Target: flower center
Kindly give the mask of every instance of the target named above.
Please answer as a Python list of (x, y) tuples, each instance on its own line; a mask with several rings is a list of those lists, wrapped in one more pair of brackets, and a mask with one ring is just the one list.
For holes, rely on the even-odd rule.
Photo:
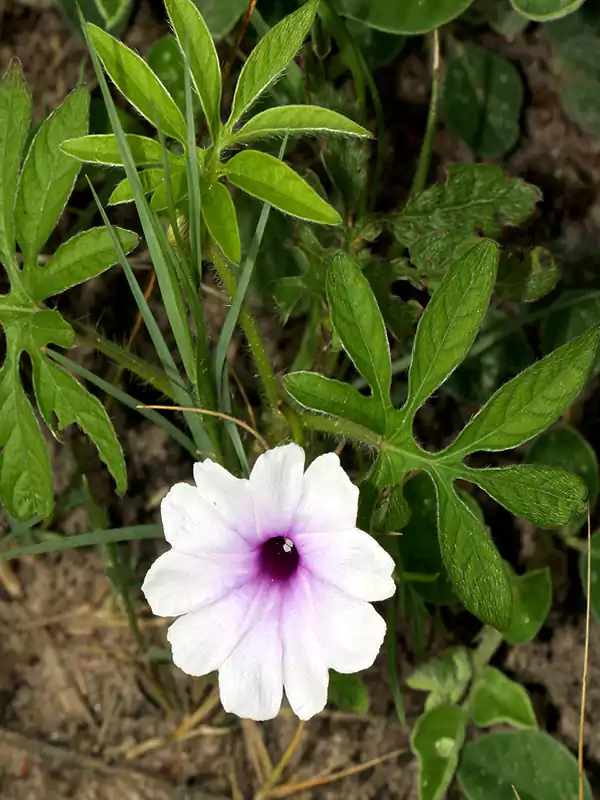
[(296, 571), (300, 559), (298, 551), (293, 542), (290, 538), (281, 536), (271, 538), (264, 542), (260, 554), (260, 560), (261, 570), (272, 580), (286, 580)]

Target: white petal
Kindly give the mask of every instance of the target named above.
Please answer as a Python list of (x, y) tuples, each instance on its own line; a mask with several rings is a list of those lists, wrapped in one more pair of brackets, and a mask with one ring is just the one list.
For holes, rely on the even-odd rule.
[(197, 676), (204, 675), (221, 667), (243, 636), (255, 613), (258, 587), (247, 586), (233, 591), (218, 601), (199, 610), (191, 612), (175, 621), (168, 630), (168, 639), (172, 647), (173, 661), (181, 670), (190, 675)]
[(147, 573), (142, 588), (144, 594), (154, 614), (161, 616), (177, 616), (220, 599), (234, 588), (250, 580), (254, 572), (254, 561), (243, 555), (235, 555), (210, 558), (201, 558), (172, 549), (156, 560)]
[(353, 598), (331, 585), (317, 580), (312, 580), (311, 590), (316, 610), (316, 628), (322, 647), (327, 666), (341, 673), (351, 673), (363, 670), (372, 665), (383, 643), (387, 624), (370, 603)]
[(249, 481), (235, 477), (218, 464), (207, 458), (205, 461), (194, 464), (193, 474), (196, 485), (204, 501), (213, 506), (226, 525), (237, 532), (246, 539), (251, 540), (256, 536), (253, 504)]
[(261, 721), (274, 718), (278, 713), (281, 705), (283, 690), (282, 665), (282, 647), (280, 633), (280, 601), (278, 593), (271, 591), (271, 597), (263, 604), (263, 612), (259, 620), (249, 629), (219, 670), (219, 685), (221, 701), (224, 709), (243, 718)]
[(259, 456), (253, 468), (249, 479), (254, 502), (257, 525), (263, 539), (268, 536), (285, 535), (290, 531), (296, 510), (301, 496), (304, 461), (305, 456), (302, 448), (294, 444), (274, 448)]
[(360, 599), (372, 601), (382, 600), (392, 596), (395, 590), (395, 585), (392, 575), (395, 566), (392, 558), (369, 534), (357, 529), (326, 534), (302, 534), (294, 536), (294, 542), (298, 548), (302, 565), (319, 578), (333, 584), (350, 595)]
[(317, 629), (313, 599), (308, 581), (300, 573), (293, 587), (289, 589), (283, 601), (282, 616), (283, 668), (283, 681), (286, 695), (295, 714), (302, 720), (307, 720), (324, 709), (326, 704), (329, 675)]
[(339, 457), (334, 453), (329, 453), (315, 459), (304, 474), (301, 499), (295, 516), (294, 531), (320, 533), (352, 529), (356, 525), (359, 491), (352, 483), (340, 464)]
[(161, 503), (161, 514), (166, 539), (176, 549), (194, 555), (225, 553), (231, 554), (249, 552), (249, 545), (236, 531), (226, 524), (211, 500), (205, 499), (197, 488), (184, 483), (180, 483), (173, 486)]

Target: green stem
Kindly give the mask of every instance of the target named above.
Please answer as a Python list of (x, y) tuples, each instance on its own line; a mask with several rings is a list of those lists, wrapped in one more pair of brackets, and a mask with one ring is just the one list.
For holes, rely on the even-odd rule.
[[(242, 307), (239, 314), (239, 322), (249, 345), (266, 397), (273, 410), (279, 413), (279, 391), (276, 377), (268, 358), (255, 320), (247, 310)], [(230, 298), (235, 298), (238, 287), (237, 280), (226, 260), (218, 248), (214, 246), (212, 256), (213, 264)]]
[[(396, 652), (397, 622), (396, 605), (398, 601), (396, 594), (388, 600), (387, 627), (387, 649), (388, 671), (390, 683), (390, 687), (396, 710), (397, 716), (402, 724), (406, 724), (406, 716), (398, 675), (397, 653)], [(403, 591), (404, 586), (400, 586), (398, 591)]]
[(437, 28), (433, 32), (432, 86), (428, 116), (425, 134), (420, 153), (417, 167), (408, 199), (424, 191), (426, 184), (431, 159), (433, 139), (436, 127), (440, 85), (440, 55), (439, 34)]

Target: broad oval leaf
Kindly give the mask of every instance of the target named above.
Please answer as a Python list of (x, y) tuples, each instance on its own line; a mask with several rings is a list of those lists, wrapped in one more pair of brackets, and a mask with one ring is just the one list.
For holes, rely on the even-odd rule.
[(342, 711), (353, 712), (359, 714), (365, 714), (368, 712), (370, 703), (368, 691), (362, 679), (358, 675), (352, 674), (341, 674), (330, 670), (329, 675), (328, 698), (328, 703), (332, 704)]
[(560, 93), (561, 104), (566, 115), (581, 128), (581, 130), (590, 135), (595, 136), (600, 135), (600, 80), (577, 74), (568, 80), (568, 90), (566, 82), (561, 88)]
[(54, 228), (70, 195), (80, 169), (79, 163), (60, 151), (60, 143), (74, 134), (81, 135), (87, 133), (88, 123), (89, 95), (85, 89), (80, 88), (73, 91), (63, 102), (42, 124), (35, 135), (24, 164), (18, 190), (15, 213), (17, 238), (23, 255), (26, 268), (33, 264)]
[[(111, 166), (122, 166), (123, 162), (115, 134), (104, 134), (102, 135), (90, 135), (77, 138), (68, 139), (62, 143), (60, 149), (65, 153), (83, 162), (94, 163)], [(139, 166), (153, 164), (162, 165), (164, 157), (163, 150), (160, 142), (147, 137), (133, 134), (127, 134), (126, 139), (135, 163)]]
[(14, 213), (22, 153), (28, 132), (31, 112), (31, 97), (19, 62), (15, 60), (11, 64), (0, 82), (0, 173), (1, 177), (0, 184), (0, 262), (7, 264), (15, 261), (15, 226)]
[(549, 21), (558, 19), (575, 11), (583, 4), (584, 0), (511, 0), (512, 6), (520, 13), (531, 19), (539, 21)]
[(416, 34), (425, 33), (441, 26), (458, 17), (474, 0), (370, 0), (366, 2), (362, 0), (338, 0), (339, 11), (343, 14), (359, 21), (375, 29), (397, 34)]
[(438, 494), (438, 532), (443, 560), (456, 593), (468, 610), (481, 620), (501, 631), (507, 630), (510, 624), (512, 609), (512, 595), (509, 577), (503, 561), (483, 525), (457, 495), (452, 485), (439, 475), (432, 475)]
[(442, 800), (457, 768), (459, 755), (464, 739), (467, 722), (467, 712), (458, 706), (449, 705), (435, 708), (424, 713), (417, 721), (411, 737), (411, 748), (419, 760), (419, 800)]
[(276, 157), (254, 150), (246, 150), (237, 154), (224, 165), (225, 175), (230, 182), (249, 194), (295, 217), (324, 224), (337, 225), (341, 222), (340, 214), (324, 200), (293, 170)]
[(483, 727), (505, 723), (517, 728), (537, 728), (537, 722), (530, 698), (524, 687), (508, 678), (498, 669), (488, 666), (480, 674), (474, 686), (472, 705), (472, 718), (476, 725)]
[(130, 103), (155, 127), (160, 126), (164, 134), (185, 143), (187, 139), (186, 124), (182, 113), (164, 86), (141, 57), (102, 29), (88, 22), (87, 28), (92, 42), (97, 51), (110, 78)]
[(453, 456), (480, 450), (491, 451), (510, 449), (516, 447), (532, 438), (554, 422), (578, 394), (584, 384), (595, 355), (600, 328), (594, 327), (588, 332), (556, 350), (550, 355), (530, 367), (499, 389), (482, 409), (476, 414), (444, 453)]
[(504, 637), (509, 644), (516, 645), (529, 641), (535, 637), (544, 623), (549, 613), (552, 601), (552, 583), (549, 568), (544, 568), (528, 572), (520, 576), (513, 575), (511, 579), (513, 594), (513, 612), (510, 626)]
[(430, 301), (418, 325), (409, 374), (407, 413), (411, 416), (444, 381), (462, 361), (472, 344), (488, 307), (494, 284), (498, 262), (498, 247), (494, 242), (484, 240), (474, 246), (450, 267)]
[(40, 353), (32, 354), (34, 387), (39, 408), (47, 424), (51, 427), (53, 411), (56, 415), (61, 429), (75, 422), (95, 445), (102, 460), (107, 466), (115, 480), (118, 493), (124, 494), (127, 484), (127, 477), (124, 456), (110, 419), (102, 403), (85, 389), (80, 383), (62, 368)]
[(586, 505), (587, 487), (581, 479), (565, 469), (524, 464), (509, 467), (486, 469), (468, 469), (463, 476), (475, 483), (514, 515), (528, 520), (540, 527), (555, 527), (567, 524), (574, 514), (580, 514), (585, 511)]
[[(48, 263), (42, 267), (37, 265), (26, 275), (28, 292), (34, 300), (41, 301), (98, 275), (105, 271), (119, 260), (111, 235), (105, 227), (98, 227), (82, 232), (60, 245)], [(113, 230), (118, 236), (125, 253), (132, 251), (140, 241), (136, 233), (114, 226)]]
[(230, 131), (233, 126), (270, 84), (274, 82), (298, 52), (312, 25), (316, 9), (316, 2), (311, 0), (299, 9), (286, 17), (269, 31), (250, 54), (240, 73), (233, 100), (231, 114), (227, 124)]
[(213, 142), (217, 139), (220, 130), (221, 74), (218, 57), (211, 34), (198, 8), (192, 0), (165, 0), (165, 5), (182, 52), (185, 55), (187, 49), (191, 74), (204, 111)]
[[(599, 483), (599, 470), (597, 456), (591, 445), (579, 431), (567, 425), (557, 424), (540, 435), (533, 445), (526, 459), (530, 464), (541, 464), (568, 470), (580, 478), (587, 490), (587, 502), (593, 510), (598, 497)], [(565, 523), (563, 533), (573, 535), (587, 522), (586, 504)]]
[(296, 402), (308, 409), (351, 421), (380, 433), (384, 433), (385, 427), (385, 417), (380, 406), (372, 398), (362, 395), (350, 384), (339, 381), (311, 372), (295, 372), (284, 376), (284, 385), (286, 390)]
[[(498, 732), (488, 734), (475, 741), (467, 743), (462, 752), (458, 773), (459, 783), (468, 800), (506, 800), (513, 797), (515, 789), (521, 798), (529, 800), (575, 800), (578, 796), (578, 769), (576, 760), (566, 747), (546, 733), (530, 730)], [(584, 800), (594, 800), (588, 782), (584, 775)]]
[(236, 264), (240, 262), (241, 256), (241, 250), (240, 237), (235, 206), (230, 194), (225, 185), (219, 182), (215, 182), (210, 185), (203, 183), (201, 197), (201, 212), (209, 233), (221, 249), (228, 260)]
[(384, 409), (390, 407), (391, 368), (390, 351), (384, 322), (370, 284), (355, 261), (340, 251), (333, 258), (327, 274), (326, 287), (332, 322), (335, 331), (360, 374), (368, 383), (378, 404)]
[(338, 134), (361, 137), (371, 137), (371, 133), (366, 129), (343, 115), (325, 108), (307, 105), (291, 105), (266, 109), (252, 118), (231, 137), (230, 141), (244, 141), (276, 135), (316, 133), (329, 134)]
[[(570, 290), (561, 294), (554, 305), (550, 307), (548, 315), (542, 324), (541, 339), (542, 348), (545, 353), (549, 353), (553, 350), (587, 331), (591, 326), (600, 324), (600, 291), (580, 290)], [(596, 353), (593, 369), (593, 373), (597, 374), (600, 370), (600, 348)], [(568, 307), (561, 307), (564, 302), (569, 302)]]

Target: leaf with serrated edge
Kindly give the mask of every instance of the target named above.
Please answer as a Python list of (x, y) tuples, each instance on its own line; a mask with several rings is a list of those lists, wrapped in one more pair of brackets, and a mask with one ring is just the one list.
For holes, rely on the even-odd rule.
[(125, 461), (111, 421), (101, 402), (60, 366), (55, 364), (42, 354), (32, 354), (34, 386), (39, 408), (47, 424), (51, 426), (52, 412), (56, 413), (61, 430), (71, 424), (76, 423), (81, 429), (94, 443), (101, 458), (115, 478), (117, 489), (121, 495), (125, 490), (127, 481)]
[(380, 433), (384, 433), (385, 421), (380, 406), (370, 398), (361, 394), (351, 385), (311, 372), (295, 372), (284, 376), (284, 387), (294, 400), (305, 408), (340, 418), (349, 420)]
[(316, 191), (291, 168), (275, 157), (255, 150), (247, 150), (237, 154), (224, 165), (225, 175), (231, 183), (251, 195), (295, 217), (323, 224), (340, 225), (341, 219), (337, 211), (318, 195)]
[(448, 167), (446, 184), (431, 187), (409, 201), (401, 213), (393, 216), (389, 220), (394, 234), (406, 246), (412, 246), (420, 236), (433, 233), (445, 233), (462, 231), (493, 236), (499, 233), (504, 225), (518, 225), (533, 213), (536, 204), (541, 196), (539, 189), (520, 179), (512, 178), (498, 166), (486, 164), (461, 164)]
[(444, 381), (462, 361), (472, 344), (488, 307), (494, 284), (498, 262), (498, 246), (490, 241), (485, 240), (475, 245), (450, 267), (428, 305), (418, 325), (409, 374), (407, 413), (411, 416)]
[(186, 125), (183, 115), (164, 85), (139, 55), (124, 45), (105, 31), (88, 22), (87, 28), (93, 44), (110, 78), (130, 103), (155, 127), (160, 126), (164, 134), (185, 143), (187, 138)]
[(32, 408), (20, 384), (18, 372), (18, 356), (9, 357), (0, 371), (0, 443), (3, 447), (0, 453), (0, 494), (7, 510), (15, 519), (26, 520), (37, 514), (41, 517), (47, 516), (52, 511), (53, 499), (52, 478), (50, 462), (42, 434), (39, 428)]
[(24, 257), (25, 267), (33, 263), (53, 230), (73, 189), (81, 164), (60, 151), (60, 143), (73, 134), (82, 135), (87, 132), (88, 124), (89, 94), (86, 89), (80, 88), (73, 91), (53, 113), (42, 123), (32, 142), (23, 167), (18, 190), (15, 215), (17, 239)]
[(457, 495), (452, 485), (439, 475), (431, 472), (438, 494), (438, 532), (443, 561), (456, 593), (467, 609), (482, 621), (501, 631), (506, 630), (510, 623), (512, 607), (511, 587), (506, 567), (490, 537), (477, 518)]
[(490, 469), (465, 469), (464, 477), (476, 484), (516, 516), (524, 518), (540, 527), (555, 527), (567, 524), (574, 513), (581, 513), (585, 508), (587, 488), (581, 479), (564, 469), (523, 464), (515, 466)]
[(202, 195), (201, 212), (209, 233), (221, 249), (228, 260), (236, 264), (240, 262), (241, 256), (241, 248), (240, 237), (235, 206), (227, 188), (220, 181), (209, 185), (205, 183), (202, 186)]
[(220, 128), (221, 74), (217, 52), (210, 32), (197, 6), (190, 0), (165, 0), (165, 6), (184, 57), (187, 49), (191, 74), (205, 114), (213, 142), (217, 139)]
[(277, 78), (295, 56), (300, 48), (310, 29), (315, 15), (316, 3), (312, 0), (299, 9), (286, 17), (273, 27), (254, 49), (248, 58), (241, 71), (234, 95), (231, 114), (228, 123), (229, 130), (258, 98)]
[(327, 296), (331, 310), (331, 318), (334, 329), (362, 377), (369, 383), (374, 397), (383, 408), (390, 407), (391, 366), (389, 344), (383, 319), (370, 284), (356, 263), (344, 253), (340, 252), (333, 257), (326, 279)]
[[(100, 134), (68, 139), (62, 142), (60, 149), (66, 154), (83, 162), (100, 164), (110, 166), (123, 166), (123, 161), (118, 146), (116, 136), (112, 134)], [(134, 160), (137, 165), (163, 164), (164, 154), (160, 142), (141, 135), (127, 134), (126, 139)]]
[(519, 684), (510, 679), (497, 669), (487, 666), (478, 677), (475, 685), (472, 703), (472, 718), (476, 725), (483, 727), (505, 723), (517, 728), (537, 728), (537, 722), (530, 698), (526, 690)]
[(444, 452), (444, 457), (479, 451), (495, 451), (513, 448), (529, 440), (546, 428), (559, 417), (581, 390), (594, 359), (600, 328), (594, 327), (584, 334), (559, 348), (545, 358), (530, 367), (500, 388), (471, 420), (454, 441)]
[(7, 263), (14, 260), (15, 252), (15, 231), (14, 212), (22, 152), (28, 131), (31, 111), (31, 97), (19, 62), (13, 61), (0, 82), (0, 257), (0, 261)]
[(336, 134), (361, 137), (371, 137), (371, 132), (339, 113), (321, 107), (306, 105), (289, 105), (281, 107), (266, 109), (252, 118), (233, 135), (232, 139), (236, 141), (245, 141), (277, 135), (317, 133), (322, 134)]
[(458, 763), (458, 759), (464, 738), (467, 721), (466, 711), (458, 706), (442, 706), (427, 711), (418, 720), (411, 735), (411, 748), (418, 758), (419, 764), (419, 800), (442, 800), (453, 777)]
[[(28, 291), (34, 300), (40, 301), (99, 275), (117, 262), (119, 258), (108, 230), (99, 226), (80, 233), (60, 245), (48, 263), (42, 267), (37, 265), (26, 275)], [(137, 246), (139, 238), (135, 233), (115, 226), (114, 230), (117, 234), (126, 254)]]

